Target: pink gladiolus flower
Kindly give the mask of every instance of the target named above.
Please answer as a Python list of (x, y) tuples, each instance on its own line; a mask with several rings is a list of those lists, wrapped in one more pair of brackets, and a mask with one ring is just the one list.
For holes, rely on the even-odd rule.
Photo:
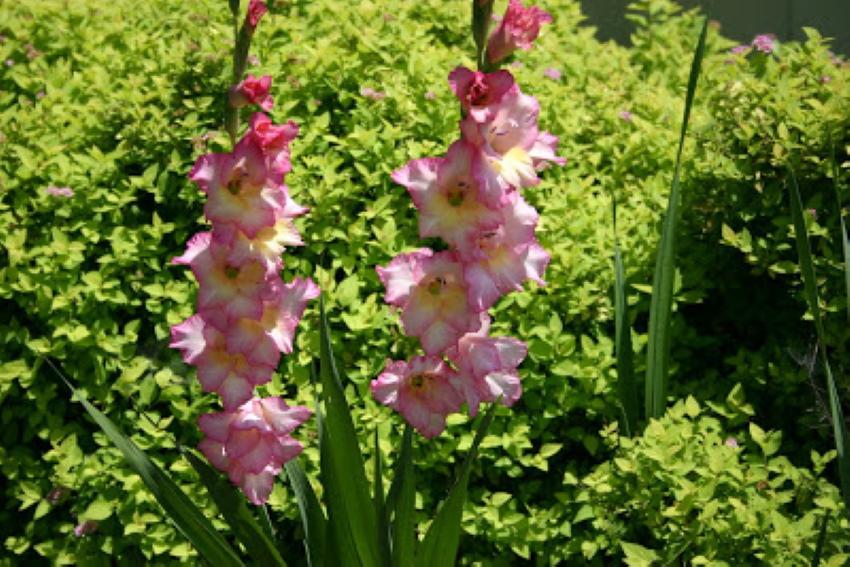
[(267, 158), (274, 175), (284, 175), (291, 170), (290, 153), (289, 145), (299, 132), (299, 127), (293, 120), (281, 125), (274, 125), (266, 115), (258, 112), (253, 114), (250, 123), (249, 136), (261, 147)]
[(522, 389), (516, 369), (527, 354), (527, 347), (523, 342), (511, 337), (488, 337), (489, 317), (482, 313), (482, 326), (477, 332), (464, 335), (453, 348), (446, 353), (449, 358), (458, 368), (458, 372), (453, 381), (457, 390), (463, 394), (471, 415), (476, 416), (480, 402), (494, 402), (501, 398), (501, 403), (507, 407), (511, 406), (520, 398)]
[(485, 122), (491, 119), (494, 112), (494, 108), (501, 100), (515, 85), (513, 77), (508, 71), (501, 70), (493, 73), (483, 73), (479, 71), (472, 71), (465, 67), (458, 67), (449, 74), (449, 83), (452, 90), (460, 101), (464, 110), (477, 122)]
[[(170, 346), (182, 350), (184, 361), (197, 367), (199, 381), (206, 392), (218, 393), (222, 399), (223, 406), (228, 410), (236, 408), (251, 398), (254, 387), (269, 382), (279, 361), (280, 353), (271, 338), (264, 335), (251, 352), (252, 362), (239, 352), (234, 352), (228, 349), (229, 336), (215, 327), (209, 324), (199, 315), (194, 315), (182, 323), (171, 328), (172, 340)], [(239, 333), (238, 329), (230, 329), (229, 333)]]
[(227, 251), (226, 262), (233, 265), (241, 265), (251, 259), (261, 260), (270, 274), (277, 272), (282, 266), (281, 255), (287, 247), (303, 245), (303, 241), (293, 222), (294, 218), (305, 214), (309, 209), (301, 206), (287, 196), (285, 206), (275, 211), (275, 223), (271, 226), (261, 229), (253, 239), (247, 237), (235, 224), (225, 223), (218, 223), (213, 230), (213, 239), (222, 249)]
[(219, 326), (226, 325), (228, 321), (244, 318), (260, 319), (263, 311), (263, 301), (268, 293), (269, 287), (279, 281), (278, 273), (269, 274), (264, 263), (257, 259), (249, 259), (240, 265), (228, 264), (226, 256), (227, 250), (216, 245), (213, 241), (209, 232), (195, 234), (189, 242), (185, 254), (173, 259), (174, 264), (189, 265), (200, 285), (198, 296), (198, 307), (201, 314), (218, 322), (223, 317)]
[(70, 198), (74, 195), (74, 191), (68, 187), (63, 187), (49, 186), (43, 191), (47, 194), (51, 196), (58, 197)]
[(386, 289), (385, 300), (402, 308), (401, 318), (406, 334), (418, 337), (426, 354), (435, 355), (449, 347), (464, 334), (477, 329), (480, 323), (477, 313), (470, 310), (466, 300), (467, 292), (463, 276), (463, 268), (455, 253), (448, 251), (435, 253), (426, 248), (414, 252), (397, 256), (386, 268), (377, 267), (378, 274)]
[(267, 6), (262, 0), (250, 0), (246, 17), (246, 22), (249, 26), (251, 30), (255, 29), (263, 15), (269, 10)]
[(526, 50), (530, 49), (533, 42), (539, 34), (541, 25), (552, 21), (551, 15), (536, 6), (525, 8), (519, 0), (510, 0), (508, 7), (498, 29), (492, 33), (488, 41), (487, 50), (488, 59), (492, 63), (496, 63), (502, 60), (519, 48)]
[(765, 54), (772, 54), (776, 47), (776, 36), (772, 34), (762, 34), (757, 36), (752, 40), (751, 44), (754, 49)]
[(406, 187), (419, 211), (419, 233), (421, 237), (440, 237), (453, 247), (457, 247), (468, 241), (478, 232), (497, 227), (501, 220), (500, 214), (487, 206), (479, 200), (477, 184), (473, 177), (471, 169), (476, 149), (461, 139), (451, 145), (445, 158), (428, 158), (413, 160), (392, 174), (394, 181)]
[(232, 89), (230, 93), (230, 103), (235, 108), (240, 108), (249, 104), (257, 105), (265, 111), (270, 111), (273, 107), (273, 99), (269, 92), (272, 80), (271, 76), (266, 75), (258, 78), (248, 73), (246, 78)]
[(503, 222), (497, 229), (480, 233), (477, 238), (461, 250), (468, 302), (472, 310), (481, 311), (488, 309), (505, 293), (521, 290), (525, 280), (532, 280), (541, 285), (546, 285), (543, 276), (550, 259), (549, 255), (538, 243), (533, 233), (538, 219), (536, 211), (517, 195), (513, 202), (502, 209)]
[(205, 436), (199, 445), (200, 450), (215, 467), (227, 473), (232, 482), (238, 486), (253, 504), (258, 505), (265, 503), (272, 489), (274, 479), (285, 463), (300, 454), (303, 446), (289, 435), (311, 415), (311, 410), (302, 406), (288, 406), (280, 397), (250, 399), (235, 410), (201, 415), (199, 425)]
[(250, 238), (254, 238), (261, 229), (273, 226), (276, 221), (276, 214), (284, 208), (287, 197), (286, 189), (282, 183), (282, 172), (275, 173), (268, 167), (262, 148), (246, 137), (238, 143), (232, 154), (206, 154), (197, 160), (190, 177), (209, 197), (204, 209), (207, 217), (215, 223), (233, 223)]
[(373, 396), (379, 402), (399, 412), (409, 424), (427, 438), (433, 438), (439, 435), (446, 427), (445, 419), (447, 415), (459, 410), (463, 400), (452, 384), (455, 373), (440, 358), (428, 356), (416, 356), (408, 363), (401, 361), (388, 361), (383, 373), (370, 385)]
[(481, 149), (473, 165), (473, 174), (478, 182), (482, 200), (490, 207), (499, 208), (507, 202), (511, 190), (536, 185), (539, 181), (536, 171), (550, 161), (563, 165), (566, 161), (554, 154), (557, 138), (548, 133), (538, 131), (537, 124), (539, 105), (534, 97), (528, 96), (515, 89), (503, 98), (490, 122), (479, 124), (468, 117), (461, 122), (461, 129), (465, 139)]

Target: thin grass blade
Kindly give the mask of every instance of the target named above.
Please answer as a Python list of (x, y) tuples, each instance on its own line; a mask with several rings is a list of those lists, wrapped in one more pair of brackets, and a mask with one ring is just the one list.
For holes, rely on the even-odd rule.
[(325, 555), (327, 544), (327, 520), (317, 497), (297, 458), (285, 464), (285, 469), (297, 501), (302, 521), (307, 559), (309, 567), (322, 567), (326, 564)]
[(626, 295), (626, 284), (622, 258), (617, 236), (616, 219), (616, 202), (612, 202), (615, 246), (614, 252), (615, 278), (614, 294), (615, 298), (615, 339), (617, 378), (617, 391), (621, 409), (620, 424), (620, 430), (624, 436), (630, 437), (637, 431), (638, 411), (638, 389), (634, 374), (633, 359), (633, 353)]
[(815, 324), (819, 346), (818, 351), (826, 377), (833, 431), (838, 457), (840, 485), (846, 513), (850, 514), (850, 450), (844, 417), (835, 382), (829, 362), (826, 349), (825, 332), (820, 310), (812, 254), (804, 219), (802, 202), (796, 177), (793, 169), (789, 169), (789, 186), (791, 210), (795, 233), (796, 244), (804, 287), (805, 296)]
[(382, 457), (379, 444), (379, 436), (377, 427), (374, 432), (374, 450), (375, 454), (373, 488), (373, 502), (378, 525), (378, 535), (382, 560), (383, 565), (390, 565), (390, 548), (389, 531), (388, 527), (389, 523), (384, 491), (383, 484), (383, 468)]
[(493, 403), (482, 418), (477, 428), (474, 440), (455, 483), (446, 499), (442, 504), (419, 547), (416, 563), (417, 567), (448, 566), (454, 565), (460, 538), (462, 513), (467, 494), (467, 489), (472, 463), (476, 457), (478, 448), (489, 427), (495, 414), (496, 403)]
[(366, 566), (380, 565), (382, 560), (378, 534), (378, 524), (366, 477), (363, 459), (348, 405), (334, 359), (323, 297), (320, 297), (320, 367), (319, 372), (322, 389), (321, 395), (325, 409), (321, 449), (321, 462), (323, 484), (327, 494), (326, 502), (335, 536), (342, 542), (350, 541), (354, 546), (359, 563)]
[(243, 563), (237, 553), (181, 489), (130, 439), (107, 417), (77, 392), (50, 360), (46, 359), (48, 363), (66, 383), (73, 395), (84, 407), (88, 413), (115, 446), (121, 451), (130, 467), (138, 474), (179, 530), (208, 562), (214, 565), (231, 566), (241, 566)]
[(666, 398), (666, 384), (670, 347), (670, 327), (673, 298), (673, 286), (675, 271), (675, 236), (679, 213), (680, 169), (684, 142), (705, 48), (705, 44), (709, 18), (706, 15), (692, 60), (672, 184), (659, 247), (654, 274), (648, 334), (646, 385), (645, 400), (647, 418), (658, 418), (664, 413)]
[(840, 171), (833, 146), (830, 157), (834, 189), (840, 225), (843, 257), (843, 263), (845, 282), (845, 291), (846, 313), (848, 322), (850, 322), (850, 242), (844, 218), (842, 202), (840, 196), (839, 181)]
[(414, 515), (415, 503), (415, 481), (412, 454), (412, 429), (407, 425), (404, 431), (399, 459), (396, 465), (394, 478), (391, 485), (387, 501), (388, 513), (393, 514), (392, 533), (392, 565), (399, 567), (413, 565), (415, 556), (415, 548), (416, 540)]
[(276, 548), (274, 543), (246, 505), (245, 497), (225, 478), (190, 450), (184, 449), (183, 454), (198, 474), (201, 481), (207, 489), (233, 533), (252, 559), (263, 565), (276, 566), (286, 566), (285, 562)]

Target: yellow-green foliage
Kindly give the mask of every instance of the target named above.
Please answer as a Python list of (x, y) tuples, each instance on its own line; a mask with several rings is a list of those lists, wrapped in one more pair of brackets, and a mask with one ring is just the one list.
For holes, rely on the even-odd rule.
[[(168, 265), (192, 233), (202, 228), (202, 197), (185, 177), (197, 155), (226, 149), (221, 124), (232, 39), (226, 1), (43, 1), (0, 4), (0, 63), (0, 104), (0, 511), (0, 546), (19, 562), (42, 556), (60, 564), (113, 555), (131, 562), (193, 560), (193, 551), (164, 519), (158, 506), (39, 358), (47, 355), (60, 362), (74, 382), (181, 483), (212, 516), (215, 512), (174, 446), (197, 442), (196, 417), (215, 405), (213, 396), (202, 395), (189, 367), (167, 345), (168, 328), (192, 312), (196, 285), (185, 270)], [(634, 49), (595, 41), (574, 0), (539, 1), (554, 17), (535, 47), (510, 68), (523, 90), (541, 100), (540, 126), (560, 136), (567, 167), (549, 169), (526, 197), (541, 211), (540, 240), (553, 255), (545, 286), (510, 295), (495, 307), (496, 330), (529, 342), (529, 357), (521, 369), (525, 395), (512, 410), (499, 409), (473, 473), (461, 552), (466, 562), (583, 560), (589, 544), (597, 561), (618, 559), (623, 554), (590, 483), (617, 464), (598, 431), (618, 415), (613, 402), (611, 197), (615, 195), (639, 350), (643, 347), (647, 291), (661, 212), (665, 206), (697, 17), (677, 14), (668, 0), (640, 1)], [(363, 441), (378, 427), (384, 456), (391, 462), (400, 438), (399, 418), (372, 401), (367, 388), (387, 359), (414, 355), (416, 343), (401, 336), (397, 318), (384, 304), (374, 266), (420, 244), (411, 200), (388, 175), (411, 158), (440, 154), (457, 135), (458, 107), (445, 79), (454, 66), (473, 63), (468, 0), (298, 0), (284, 3), (260, 24), (252, 51), (260, 61), (249, 72), (274, 76), (275, 120), (295, 119), (301, 126), (287, 182), (295, 199), (313, 210), (299, 222), (307, 246), (287, 252), (285, 276), (312, 274), (326, 293), (337, 354)], [(799, 476), (834, 499), (820, 469), (806, 471), (810, 447), (825, 452), (831, 442), (821, 434), (805, 437), (801, 416), (817, 405), (805, 373), (787, 353), (808, 346), (793, 272), (788, 219), (778, 180), (792, 154), (807, 166), (804, 175), (819, 192), (804, 195), (824, 223), (817, 233), (825, 286), (838, 307), (834, 214), (825, 167), (828, 131), (841, 151), (847, 142), (848, 71), (832, 63), (815, 34), (805, 45), (782, 45), (776, 60), (726, 62), (731, 43), (713, 30), (694, 110), (683, 175), (686, 236), (681, 251), (673, 391), (721, 401), (738, 380), (755, 404), (755, 419), (796, 438), (789, 446)], [(730, 293), (757, 319), (746, 297), (754, 268), (776, 276), (775, 309), (792, 325), (779, 342), (738, 344), (738, 335), (725, 336), (727, 321), (699, 307)], [(466, 417), (454, 417), (445, 436), (415, 445), (421, 521), (433, 512), (473, 436)], [(299, 332), (296, 348), (266, 390), (312, 404), (308, 363), (319, 353), (315, 311), (310, 309)], [(676, 538), (626, 511), (640, 510), (642, 492), (621, 493), (616, 527), (653, 536), (638, 543), (659, 549)], [(288, 557), (299, 555), (297, 513), (291, 493), (281, 481), (270, 499)], [(827, 502), (807, 500), (796, 510), (762, 498), (758, 504), (797, 525), (823, 513)], [(694, 534), (692, 551), (729, 526), (747, 542), (758, 542), (762, 527), (719, 522), (712, 530)], [(99, 531), (82, 539), (70, 535), (80, 517), (99, 520)], [(318, 462), (312, 425), (302, 433), (308, 471)], [(679, 476), (669, 470), (656, 490), (674, 496)], [(72, 187), (69, 200), (44, 194), (49, 185)], [(734, 513), (723, 493), (715, 493), (718, 514)], [(51, 504), (46, 497), (56, 487), (68, 488), (66, 498)], [(364, 86), (387, 93), (382, 101), (361, 96)], [(571, 502), (591, 497), (580, 518)], [(549, 66), (562, 71), (557, 82), (542, 75)], [(774, 400), (787, 400), (792, 411), (776, 411)], [(624, 445), (616, 457), (638, 460)], [(812, 553), (801, 546), (795, 559)]]

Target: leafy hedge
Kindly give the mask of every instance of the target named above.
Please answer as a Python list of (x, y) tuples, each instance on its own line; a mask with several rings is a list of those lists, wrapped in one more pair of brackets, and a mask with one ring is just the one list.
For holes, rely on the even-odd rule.
[[(814, 343), (804, 313), (782, 180), (789, 161), (798, 161), (816, 249), (834, 345), (847, 342), (835, 199), (829, 166), (831, 146), (846, 162), (850, 128), (850, 72), (830, 58), (815, 32), (805, 44), (783, 44), (774, 57), (730, 56), (731, 42), (713, 30), (694, 111), (683, 176), (684, 214), (680, 251), (672, 394), (696, 398), (677, 406), (643, 437), (617, 445), (613, 347), (611, 197), (615, 197), (636, 329), (635, 346), (642, 350), (653, 255), (671, 173), (696, 14), (680, 14), (668, 0), (642, 0), (633, 6), (638, 27), (632, 49), (595, 41), (574, 0), (550, 0), (543, 5), (555, 18), (535, 47), (511, 68), (521, 85), (541, 101), (541, 125), (559, 136), (568, 167), (548, 170), (528, 199), (541, 211), (540, 238), (553, 255), (545, 287), (511, 295), (497, 305), (496, 330), (529, 341), (529, 358), (521, 368), (525, 396), (512, 410), (500, 409), (482, 446), (464, 518), (463, 561), (634, 560), (655, 552), (665, 559), (678, 544), (684, 559), (805, 561), (814, 551), (812, 531), (827, 510), (838, 510), (828, 435), (808, 368), (797, 363)], [(195, 283), (168, 263), (200, 225), (201, 197), (185, 178), (197, 154), (227, 143), (220, 128), (231, 40), (226, 2), (44, 2), (0, 5), (0, 220), (0, 353), (0, 492), (0, 540), (17, 562), (42, 557), (61, 564), (110, 555), (127, 560), (190, 560), (194, 553), (166, 521), (152, 498), (39, 357), (56, 358), (76, 384), (215, 515), (214, 507), (194, 487), (194, 475), (175, 447), (196, 443), (195, 417), (213, 405), (166, 342), (168, 327), (190, 314)], [(372, 267), (419, 243), (412, 203), (388, 174), (412, 157), (442, 153), (456, 130), (457, 107), (445, 78), (458, 63), (473, 64), (467, 0), (295, 1), (284, 4), (257, 31), (253, 72), (274, 75), (275, 119), (294, 118), (301, 126), (288, 183), (295, 199), (313, 208), (299, 223), (307, 245), (287, 255), (287, 271), (313, 275), (327, 294), (335, 342), (363, 440), (377, 427), (388, 460), (399, 441), (399, 421), (372, 401), (367, 387), (388, 358), (407, 357), (414, 347), (382, 300), (382, 288)], [(415, 446), (420, 509), (431, 510), (445, 492), (453, 469), (473, 439), (466, 417), (454, 417), (447, 435)], [(315, 313), (308, 310), (293, 356), (287, 358), (267, 391), (312, 403), (308, 366), (319, 350)], [(289, 519), (281, 536), (286, 556), (300, 553), (293, 495), (282, 481), (271, 497), (272, 514)], [(685, 490), (719, 460), (729, 465), (713, 495)], [(782, 454), (761, 452), (756, 422), (783, 433)], [(829, 552), (848, 544), (847, 521), (832, 513)], [(753, 405), (746, 415), (722, 408), (736, 383)], [(681, 471), (656, 456), (673, 450), (695, 468)], [(83, 519), (99, 521), (96, 533), (76, 539), (72, 528)], [(711, 522), (694, 523), (695, 502), (716, 508)], [(70, 199), (45, 194), (48, 185), (73, 188)], [(772, 487), (730, 486), (739, 475)], [(745, 445), (734, 451), (718, 442), (728, 433)], [(319, 457), (308, 430), (307, 469)], [(668, 504), (663, 523), (646, 501)], [(361, 94), (365, 87), (387, 94), (380, 100)], [(557, 81), (542, 74), (549, 66), (563, 73)], [(755, 507), (752, 522), (736, 503)], [(784, 540), (768, 535), (781, 524)], [(836, 366), (850, 368), (844, 352)]]

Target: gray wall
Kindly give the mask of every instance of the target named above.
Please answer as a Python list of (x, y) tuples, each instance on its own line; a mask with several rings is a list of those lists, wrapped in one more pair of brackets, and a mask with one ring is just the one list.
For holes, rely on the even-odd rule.
[[(803, 38), (802, 27), (814, 27), (825, 37), (833, 38), (832, 51), (850, 56), (850, 0), (713, 0), (679, 0), (680, 4), (688, 8), (713, 4), (711, 18), (720, 22), (723, 35), (747, 43), (756, 35), (762, 33), (774, 33), (782, 40)], [(597, 35), (601, 40), (612, 39), (627, 45), (633, 26), (624, 17), (629, 0), (581, 0), (583, 11), (589, 18), (589, 23), (599, 28)]]

